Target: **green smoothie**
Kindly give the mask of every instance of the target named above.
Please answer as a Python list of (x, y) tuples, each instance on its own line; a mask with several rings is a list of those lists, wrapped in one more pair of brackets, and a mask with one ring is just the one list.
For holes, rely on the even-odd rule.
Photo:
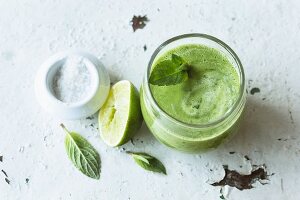
[[(150, 73), (144, 81), (141, 90), (141, 106), (144, 119), (147, 125), (153, 134), (159, 141), (168, 146), (181, 151), (190, 152), (202, 152), (216, 147), (232, 136), (238, 130), (246, 99), (244, 84), (244, 78), (241, 65), (237, 57), (232, 51), (220, 46), (217, 49), (202, 45), (200, 41), (199, 43), (189, 43), (178, 45), (167, 50), (161, 50), (161, 54), (155, 56), (153, 64), (150, 67)], [(151, 73), (162, 74), (171, 69), (164, 70), (164, 67), (168, 67), (173, 60), (174, 55), (178, 56), (184, 61), (182, 67), (177, 69), (183, 70), (185, 79), (179, 79), (175, 78), (174, 84), (163, 84), (149, 83)], [(178, 40), (184, 40), (190, 36), (186, 36)], [(203, 36), (196, 36), (202, 39), (203, 41)], [(225, 55), (222, 51), (230, 53)], [(229, 60), (232, 55), (233, 59)], [(236, 71), (235, 67), (239, 68)]]
[(232, 106), (237, 100), (239, 93), (239, 77), (236, 71), (228, 59), (217, 50), (201, 45), (196, 45), (192, 44), (180, 46), (167, 52), (159, 58), (153, 65), (152, 70), (160, 63), (165, 60), (170, 60), (172, 55), (175, 54), (184, 59), (188, 64), (190, 66), (189, 79), (180, 84), (168, 86), (164, 86), (150, 85), (153, 96), (159, 106), (172, 117), (180, 121), (191, 124), (205, 124), (216, 120), (223, 116)]

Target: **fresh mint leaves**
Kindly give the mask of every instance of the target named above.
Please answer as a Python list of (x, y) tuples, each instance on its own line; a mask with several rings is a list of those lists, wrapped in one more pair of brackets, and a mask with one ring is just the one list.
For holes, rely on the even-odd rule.
[(99, 179), (100, 177), (100, 157), (98, 153), (90, 143), (84, 138), (78, 134), (73, 132), (69, 132), (62, 123), (61, 126), (65, 131), (67, 134), (65, 140), (65, 146), (68, 156), (77, 169), (78, 169), (85, 175), (94, 179)]
[(149, 80), (150, 84), (154, 85), (163, 86), (174, 85), (179, 84), (187, 80), (188, 78), (188, 64), (179, 56), (175, 54), (172, 54), (171, 60), (166, 60), (159, 63), (156, 66), (152, 71)]
[(166, 175), (166, 170), (164, 166), (159, 160), (152, 156), (148, 154), (139, 152), (126, 152), (129, 154), (133, 157), (134, 160), (138, 165), (146, 170), (154, 172), (162, 173)]

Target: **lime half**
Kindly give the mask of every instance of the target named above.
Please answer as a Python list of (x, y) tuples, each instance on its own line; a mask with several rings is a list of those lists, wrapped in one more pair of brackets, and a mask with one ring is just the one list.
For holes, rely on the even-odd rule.
[(138, 131), (141, 126), (142, 122), (142, 116), (141, 112), (139, 96), (138, 92), (132, 83), (126, 80), (122, 80), (113, 85), (110, 90), (108, 97), (106, 101), (100, 110), (98, 119), (99, 121), (100, 134), (102, 138), (106, 144), (113, 147), (122, 145), (129, 141), (132, 136)]

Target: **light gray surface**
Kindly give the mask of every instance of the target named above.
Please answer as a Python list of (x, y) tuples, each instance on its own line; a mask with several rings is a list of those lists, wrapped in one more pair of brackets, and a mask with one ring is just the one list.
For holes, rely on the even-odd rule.
[[(236, 169), (246, 174), (251, 169), (251, 164), (266, 164), (269, 174), (274, 173), (267, 185), (256, 183), (254, 189), (241, 191), (225, 188), (225, 195), (230, 199), (299, 199), (300, 141), (299, 131), (300, 105), (300, 50), (300, 5), (299, 1), (267, 0), (187, 1), (144, 1), (124, 1), (120, 0), (110, 1), (92, 0), (88, 1), (54, 0), (0, 0), (0, 93), (1, 97), (0, 110), (0, 153), (4, 158), (0, 165), (7, 173), (11, 182), (9, 186), (4, 180), (4, 175), (0, 172), (0, 199), (129, 199), (133, 200), (146, 199), (219, 199), (221, 189), (208, 184), (222, 178), (224, 173), (222, 165), (228, 164), (230, 169)], [(259, 87), (261, 92), (254, 95), (249, 95), (246, 109), (245, 120), (239, 133), (232, 141), (214, 151), (199, 155), (184, 154), (169, 149), (158, 143), (144, 126), (134, 139), (134, 145), (130, 143), (123, 146), (128, 150), (146, 151), (158, 157), (166, 166), (169, 175), (164, 176), (147, 172), (138, 167), (129, 156), (117, 149), (107, 147), (100, 139), (97, 130), (88, 126), (97, 120), (65, 121), (55, 119), (43, 112), (36, 102), (33, 89), (34, 76), (40, 64), (52, 54), (62, 50), (79, 49), (87, 50), (100, 58), (110, 72), (112, 80), (127, 79), (139, 87), (149, 59), (153, 51), (161, 43), (172, 36), (192, 32), (199, 32), (211, 34), (221, 39), (234, 49), (242, 61), (249, 83), (248, 88)], [(63, 145), (64, 134), (58, 125), (63, 121), (67, 127), (84, 135), (98, 149), (102, 160), (101, 179), (97, 181), (87, 178), (75, 169), (67, 158)], [(129, 22), (134, 15), (147, 15), (150, 20), (144, 29), (133, 32)], [(244, 158), (245, 154), (251, 158), (251, 163)], [(142, 50), (146, 43), (147, 51)], [(228, 153), (235, 150), (235, 154)]]

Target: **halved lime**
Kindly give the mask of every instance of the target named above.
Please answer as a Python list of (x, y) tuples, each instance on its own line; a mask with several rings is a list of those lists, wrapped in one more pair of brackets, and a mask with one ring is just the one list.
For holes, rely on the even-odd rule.
[(139, 95), (137, 90), (132, 83), (126, 80), (122, 80), (113, 85), (110, 90), (108, 97), (106, 101), (100, 110), (98, 119), (99, 121), (100, 134), (105, 143), (113, 147), (122, 145), (129, 141), (132, 136), (136, 133), (141, 126), (143, 118), (142, 117), (140, 105)]

